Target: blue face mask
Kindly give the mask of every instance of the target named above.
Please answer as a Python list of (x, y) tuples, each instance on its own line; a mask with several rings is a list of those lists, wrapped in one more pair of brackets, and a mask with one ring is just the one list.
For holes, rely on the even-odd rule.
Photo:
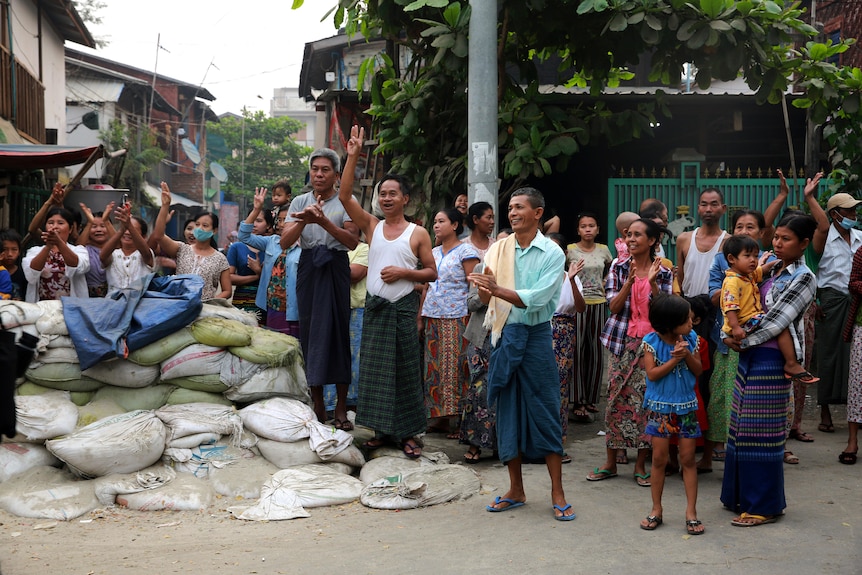
[(846, 217), (842, 216), (842, 218), (839, 225), (846, 230), (849, 230), (855, 227), (857, 223), (857, 219), (850, 219)]
[(205, 241), (210, 240), (213, 236), (213, 231), (206, 231), (201, 228), (197, 227), (193, 229), (193, 234), (196, 240), (201, 241)]

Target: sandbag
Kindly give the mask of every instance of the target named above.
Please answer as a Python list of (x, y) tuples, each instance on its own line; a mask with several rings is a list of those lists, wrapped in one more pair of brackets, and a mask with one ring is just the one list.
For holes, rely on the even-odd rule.
[(117, 504), (136, 510), (145, 511), (167, 510), (182, 511), (203, 511), (213, 503), (215, 496), (213, 489), (207, 482), (190, 475), (178, 475), (174, 479), (162, 486), (137, 493), (117, 495), (116, 500)]
[(214, 444), (221, 440), (221, 435), (217, 433), (203, 432), (184, 436), (173, 440), (168, 440), (166, 448), (181, 449), (192, 449), (204, 445)]
[(220, 394), (179, 388), (175, 388), (169, 395), (163, 404), (174, 405), (190, 403), (208, 403), (221, 405), (232, 406), (232, 402)]
[(20, 301), (6, 300), (0, 300), (0, 325), (4, 329), (14, 328), (19, 326), (35, 324), (42, 314), (42, 309), (37, 304)]
[(91, 402), (78, 408), (78, 418), (76, 428), (82, 428), (101, 420), (128, 412), (112, 399), (108, 398), (103, 398)]
[(223, 348), (235, 346), (248, 346), (251, 342), (251, 329), (240, 321), (218, 317), (205, 317), (195, 321), (189, 328), (197, 342), (209, 346)]
[(292, 366), (302, 363), (302, 354), (299, 339), (275, 331), (263, 329), (257, 329), (252, 332), (251, 343), (245, 346), (230, 347), (229, 351), (237, 356), (254, 363), (264, 364), (272, 367), (285, 366)]
[(238, 519), (257, 521), (266, 521), (285, 520), (310, 517), (309, 513), (300, 505), (298, 495), (290, 490), (280, 489), (269, 479), (261, 488), (260, 498), (253, 506), (239, 505), (229, 507), (228, 511)]
[(26, 379), (43, 386), (61, 390), (83, 392), (96, 390), (103, 386), (103, 383), (82, 375), (80, 367), (77, 363), (59, 363), (41, 364), (37, 362), (31, 364), (25, 373)]
[(71, 400), (68, 392), (54, 391), (43, 395), (19, 396), (15, 397), (16, 411), (16, 431), (31, 441), (50, 439), (71, 433), (75, 430), (78, 417), (78, 408)]
[(219, 374), (221, 370), (221, 363), (227, 353), (224, 349), (198, 344), (192, 344), (161, 363), (161, 380), (168, 380), (183, 377), (198, 375)]
[(233, 441), (238, 442), (243, 429), (243, 423), (239, 415), (233, 408), (205, 403), (189, 403), (190, 404), (164, 406), (155, 411), (155, 415), (167, 426), (169, 432), (167, 438), (169, 442), (189, 435), (204, 433), (216, 433), (230, 436)]
[(422, 482), (427, 486), (422, 494), (421, 506), (429, 506), (456, 500), (466, 499), (479, 492), (481, 485), (479, 478), (475, 472), (467, 467), (462, 465), (443, 464), (434, 466), (425, 466), (403, 476), (404, 480), (410, 482)]
[(228, 453), (236, 453), (235, 461), (229, 465), (221, 467), (212, 466), (209, 470), (208, 479), (215, 492), (226, 497), (250, 499), (258, 499), (261, 495), (261, 486), (277, 472), (279, 468), (261, 456), (254, 454), (251, 450), (234, 448), (229, 448)]
[[(40, 351), (32, 363), (44, 364), (57, 363), (71, 363), (75, 364), (79, 363), (78, 357), (77, 353), (73, 347), (46, 347), (44, 351)], [(65, 336), (56, 336), (60, 338)]]
[(319, 507), (344, 504), (349, 503), (358, 499), (363, 488), (362, 482), (357, 479), (330, 469), (324, 465), (310, 464), (290, 468), (278, 471), (272, 478), (271, 482), (275, 488), (294, 491), (298, 496), (300, 504), (305, 508)]
[(74, 345), (70, 336), (66, 335), (44, 335), (46, 349), (67, 348), (74, 349)]
[(233, 320), (237, 321), (249, 327), (257, 328), (259, 324), (257, 315), (237, 308), (230, 304), (227, 300), (215, 298), (204, 303), (198, 315), (198, 319), (215, 317)]
[(422, 465), (432, 465), (428, 462), (423, 463), (421, 459), (413, 460), (405, 457), (383, 456), (368, 460), (360, 471), (359, 478), (364, 484), (368, 484), (373, 483), (379, 479), (389, 477), (400, 476), (419, 469)]
[(407, 482), (403, 480), (402, 476), (382, 477), (366, 485), (360, 495), (360, 502), (365, 506), (376, 509), (395, 510), (401, 510), (414, 509), (420, 506), (423, 494), (427, 486), (422, 481)]
[(69, 521), (99, 507), (99, 502), (95, 495), (93, 481), (79, 481), (67, 472), (50, 467), (36, 467), (21, 474), (0, 485), (0, 508), (16, 516)]
[(351, 445), (330, 459), (325, 461), (314, 451), (310, 448), (307, 441), (300, 441), (288, 443), (274, 441), (259, 437), (257, 447), (265, 458), (282, 469), (304, 464), (333, 462), (346, 464), (354, 468), (361, 467), (365, 464), (365, 459), (360, 450), (355, 446)]
[(110, 360), (103, 361), (82, 372), (83, 375), (109, 385), (126, 388), (141, 388), (146, 387), (153, 383), (159, 378), (160, 370), (158, 366), (142, 366), (130, 361), (120, 358), (115, 358)]
[(130, 352), (128, 356), (129, 360), (140, 365), (150, 366), (159, 364), (188, 346), (197, 343), (189, 328), (186, 327), (141, 348)]
[(95, 495), (102, 505), (113, 505), (116, 501), (116, 496), (129, 494), (157, 488), (162, 486), (176, 478), (176, 471), (160, 463), (135, 473), (129, 474), (113, 474), (98, 478), (93, 481)]
[(66, 463), (75, 474), (84, 477), (97, 477), (113, 473), (129, 473), (138, 471), (153, 464), (160, 459), (164, 449), (167, 430), (163, 423), (150, 411), (139, 410), (97, 421), (63, 438), (47, 441), (46, 446), (53, 454)]
[[(22, 396), (41, 395), (45, 393), (51, 393), (59, 390), (39, 385), (29, 381), (25, 381), (16, 388), (16, 394)], [(85, 405), (91, 401), (95, 392), (90, 390), (89, 392), (68, 392), (72, 402), (79, 406)]]
[(204, 375), (181, 377), (167, 380), (162, 380), (162, 383), (176, 386), (188, 390), (219, 394), (227, 390), (228, 386), (222, 383), (220, 375), (216, 374)]
[[(219, 380), (227, 388), (244, 385), (253, 377), (265, 369), (264, 365), (253, 363), (238, 357), (228, 352), (223, 359), (219, 376)], [(273, 396), (278, 394), (270, 393), (264, 397), (256, 397), (243, 401), (251, 401)], [(252, 388), (260, 387), (261, 383), (252, 383)]]
[(311, 405), (311, 400), (308, 390), (307, 382), (304, 370), (298, 362), (294, 367), (270, 367), (262, 370), (248, 378), (240, 381), (224, 392), (225, 397), (235, 402), (252, 402), (273, 397), (286, 397)]
[(38, 319), (36, 320), (35, 325), (39, 333), (49, 335), (69, 335), (63, 313), (63, 308), (61, 300), (43, 300), (35, 303), (42, 311)]
[(277, 441), (289, 442), (307, 438), (310, 447), (324, 460), (329, 460), (352, 443), (353, 437), (348, 433), (333, 427), (319, 423), (312, 408), (298, 401), (285, 398), (273, 398), (252, 404), (239, 412), (244, 422), (256, 435)]
[(63, 464), (42, 445), (23, 443), (9, 442), (0, 444), (0, 484), (33, 468), (45, 466), (58, 467)]
[(125, 411), (146, 410), (153, 410), (165, 405), (176, 388), (170, 385), (157, 384), (141, 388), (125, 388), (113, 386), (105, 386), (98, 390), (93, 397), (93, 401), (108, 399), (113, 401), (122, 407)]
[(190, 474), (205, 480), (209, 475), (210, 469), (227, 466), (233, 463), (238, 456), (236, 452), (232, 451), (230, 445), (222, 443), (208, 445), (199, 445), (190, 449), (167, 447), (163, 453), (162, 461), (171, 466), (179, 472)]

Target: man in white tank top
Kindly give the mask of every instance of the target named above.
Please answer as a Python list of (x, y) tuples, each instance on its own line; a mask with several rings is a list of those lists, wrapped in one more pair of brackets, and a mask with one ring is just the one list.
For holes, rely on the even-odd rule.
[(726, 235), (719, 223), (726, 210), (722, 193), (717, 188), (707, 188), (700, 195), (698, 206), (698, 215), (701, 221), (701, 226), (692, 232), (683, 232), (677, 239), (678, 279), (684, 296), (694, 296), (708, 293), (709, 269), (720, 250)]
[(369, 246), (366, 305), (361, 346), (357, 422), (375, 430), (375, 438), (366, 443), (367, 448), (377, 448), (388, 440), (397, 442), (408, 458), (417, 459), (421, 454), (420, 435), (426, 430), (427, 422), (417, 328), (419, 297), (414, 284), (435, 281), (437, 274), (430, 236), (424, 228), (408, 222), (403, 211), (409, 200), (409, 186), (403, 177), (387, 174), (379, 185), (378, 202), (385, 219), (380, 220), (363, 209), (352, 193), (356, 165), (363, 146), (364, 130), (354, 125), (347, 144), (348, 155), (338, 196), (351, 219), (365, 233)]

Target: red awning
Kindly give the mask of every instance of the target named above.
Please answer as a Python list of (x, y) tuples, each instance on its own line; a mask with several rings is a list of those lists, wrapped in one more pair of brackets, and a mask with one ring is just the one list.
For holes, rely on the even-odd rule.
[(86, 147), (54, 146), (48, 145), (0, 144), (0, 170), (24, 170), (47, 169), (82, 164), (95, 152), (100, 148), (100, 146)]

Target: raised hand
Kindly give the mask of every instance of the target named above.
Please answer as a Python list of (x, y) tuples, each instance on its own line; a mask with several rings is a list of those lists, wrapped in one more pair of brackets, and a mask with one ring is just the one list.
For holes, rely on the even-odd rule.
[(804, 190), (804, 195), (806, 199), (812, 196), (816, 191), (819, 185), (820, 180), (823, 176), (823, 172), (819, 172), (812, 178), (807, 178)]
[(660, 270), (661, 264), (661, 259), (656, 258), (652, 263), (648, 271), (647, 276), (648, 282), (654, 283)]
[(94, 221), (94, 217), (91, 209), (84, 203), (80, 201), (79, 206), (81, 211), (86, 217), (88, 223), (92, 223)]
[(171, 203), (171, 193), (169, 187), (167, 183), (163, 181), (161, 184), (161, 205), (170, 207)]
[(356, 156), (360, 154), (363, 146), (365, 134), (364, 129), (365, 128), (354, 125), (351, 129), (350, 136), (346, 145), (348, 156)]
[(65, 187), (59, 182), (56, 182), (53, 187), (52, 192), (50, 197), (50, 201), (55, 205), (62, 206), (64, 202), (66, 193)]
[(585, 260), (582, 258), (575, 263), (570, 265), (568, 274), (569, 278), (573, 277), (579, 274), (584, 269), (585, 265)]
[(262, 210), (264, 206), (266, 197), (268, 191), (266, 187), (255, 188), (253, 203), (253, 208), (258, 210)]
[(785, 195), (789, 193), (789, 187), (787, 183), (786, 179), (781, 169), (777, 169), (776, 171), (780, 181), (779, 194), (785, 194)]

